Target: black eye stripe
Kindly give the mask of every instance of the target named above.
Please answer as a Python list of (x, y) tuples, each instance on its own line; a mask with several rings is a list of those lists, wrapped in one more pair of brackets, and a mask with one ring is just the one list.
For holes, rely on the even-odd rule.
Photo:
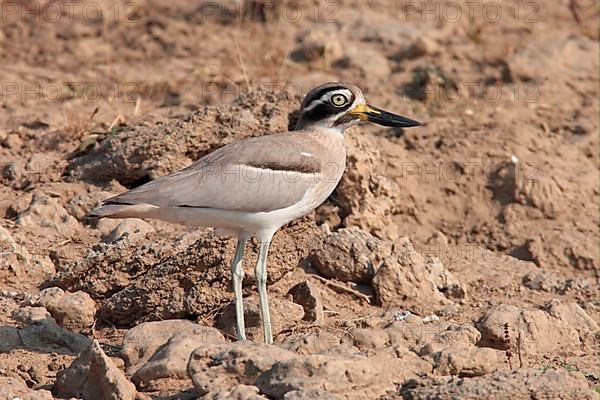
[(337, 115), (344, 112), (351, 107), (352, 103), (349, 101), (340, 107), (336, 107), (329, 102), (321, 103), (308, 110), (304, 111), (302, 114), (302, 118), (309, 121), (316, 121), (323, 120), (331, 116)]
[[(304, 113), (303, 112), (303, 117), (311, 121), (323, 120), (333, 113), (332, 112), (333, 107), (329, 103), (324, 103), (318, 105)], [(339, 112), (339, 108), (334, 111)]]

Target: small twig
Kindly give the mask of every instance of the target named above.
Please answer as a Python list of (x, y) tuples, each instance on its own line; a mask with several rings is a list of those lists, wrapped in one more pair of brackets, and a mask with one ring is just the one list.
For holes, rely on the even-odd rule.
[(578, 12), (577, 11), (577, 4), (576, 0), (570, 0), (568, 6), (573, 18), (578, 25), (581, 25), (581, 19)]
[(125, 122), (125, 119), (123, 115), (119, 113), (107, 129), (108, 132), (111, 132), (116, 126)]
[(235, 48), (238, 54), (238, 57), (246, 85), (248, 88), (250, 85), (250, 83), (246, 68), (245, 69), (245, 64), (243, 60), (240, 47), (236, 37), (234, 37), (233, 40)]
[(294, 326), (283, 330), (277, 333), (275, 336), (276, 337), (287, 334), (295, 334), (299, 332), (304, 332), (309, 331), (316, 328), (318, 329), (322, 329), (321, 325), (315, 324), (308, 324), (310, 325), (300, 326)]
[(133, 115), (137, 117), (138, 116), (140, 115), (141, 107), (141, 97), (138, 96), (136, 100), (135, 107), (133, 113)]
[(99, 111), (99, 107), (96, 107), (89, 116), (86, 122), (86, 125), (90, 124), (95, 117)]
[(521, 338), (521, 332), (519, 329), (517, 339), (517, 353), (519, 361), (519, 368), (523, 368), (523, 363), (521, 349), (521, 343), (522, 345)]
[(350, 294), (370, 304), (370, 298), (366, 295), (359, 292), (353, 289), (340, 284), (317, 275), (312, 275), (310, 276), (318, 280), (338, 292)]
[(356, 322), (363, 321), (376, 315), (380, 313), (378, 312), (374, 312), (364, 316), (360, 317), (351, 319), (347, 319), (343, 321), (348, 322), (352, 322), (352, 323)]
[(58, 243), (56, 243), (50, 246), (51, 249), (62, 246), (66, 244), (71, 242), (73, 240), (70, 238)]

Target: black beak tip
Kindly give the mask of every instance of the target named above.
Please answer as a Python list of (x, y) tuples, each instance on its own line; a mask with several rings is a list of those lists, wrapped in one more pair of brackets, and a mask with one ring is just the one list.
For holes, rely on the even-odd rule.
[(386, 125), (394, 127), (405, 128), (409, 128), (422, 126), (423, 124), (421, 122), (404, 117), (398, 116), (393, 116), (396, 118), (391, 118), (390, 120), (386, 121), (383, 122), (382, 125)]
[(418, 121), (399, 115), (388, 112), (372, 106), (368, 107), (372, 110), (367, 113), (368, 120), (374, 123), (384, 126), (406, 128), (422, 126), (422, 123)]

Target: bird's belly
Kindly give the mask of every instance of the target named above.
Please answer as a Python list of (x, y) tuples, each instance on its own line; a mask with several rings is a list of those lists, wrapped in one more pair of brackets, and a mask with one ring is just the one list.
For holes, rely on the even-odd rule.
[(297, 203), (288, 207), (263, 213), (258, 216), (262, 223), (266, 226), (278, 229), (282, 226), (293, 220), (303, 216), (309, 213), (323, 203), (333, 191), (337, 185), (338, 179), (334, 182), (330, 182), (326, 185), (317, 185), (311, 190)]

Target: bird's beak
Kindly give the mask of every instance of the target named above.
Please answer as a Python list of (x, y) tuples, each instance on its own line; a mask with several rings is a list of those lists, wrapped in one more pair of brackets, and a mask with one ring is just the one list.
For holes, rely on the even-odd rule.
[(385, 111), (365, 103), (363, 103), (358, 105), (347, 113), (355, 116), (356, 115), (363, 121), (369, 121), (380, 125), (394, 127), (410, 127), (421, 126), (420, 122), (408, 118)]

